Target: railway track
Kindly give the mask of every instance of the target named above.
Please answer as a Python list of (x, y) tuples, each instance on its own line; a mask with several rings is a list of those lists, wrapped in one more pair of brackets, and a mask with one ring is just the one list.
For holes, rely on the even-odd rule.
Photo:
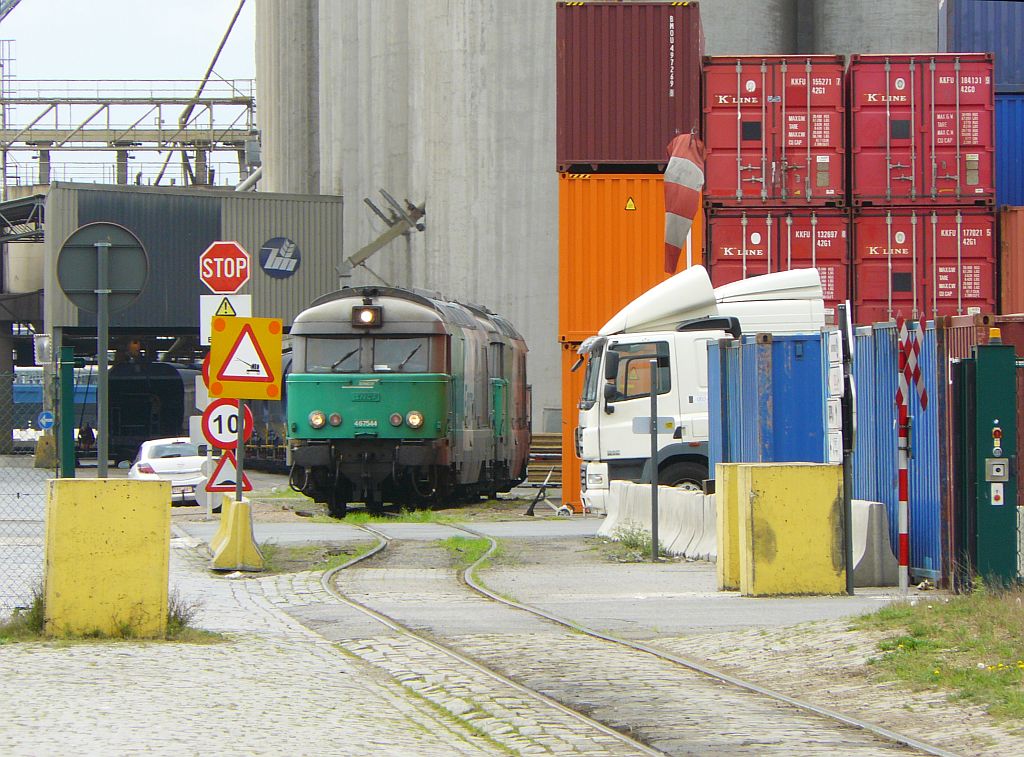
[[(944, 750), (845, 714), (804, 702), (665, 651), (583, 627), (573, 621), (495, 594), (474, 578), (474, 570), (496, 549), (494, 538), (467, 528), (451, 527), (491, 543), (487, 553), (456, 577), (435, 545), (394, 540), (377, 530), (367, 528), (380, 542), (374, 550), (321, 576), (322, 586), (337, 599), (389, 629), (384, 640), (368, 637), (343, 644), (349, 651), (388, 670), (395, 677), (418, 675), (417, 664), (427, 671), (425, 656), (446, 660), (441, 673), (423, 673), (426, 693), (455, 714), (469, 705), (478, 709), (467, 716), (492, 725), (487, 734), (508, 750), (528, 752), (536, 746), (585, 754), (734, 754), (740, 750), (760, 754), (953, 754)], [(413, 570), (401, 568), (403, 559), (420, 564)], [(381, 568), (370, 558), (390, 554)], [(510, 723), (508, 732), (491, 719)]]

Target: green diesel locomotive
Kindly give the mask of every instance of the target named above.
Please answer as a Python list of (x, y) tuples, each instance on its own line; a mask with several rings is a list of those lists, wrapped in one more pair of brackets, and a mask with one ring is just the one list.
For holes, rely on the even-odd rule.
[(286, 420), (291, 487), (324, 504), (334, 517), (344, 517), (350, 502), (363, 502), (372, 511), (387, 502), (421, 507), (468, 500), (507, 491), (525, 479), (530, 441), (530, 390), (526, 383), (526, 343), (510, 322), (483, 307), (454, 302), (434, 293), (388, 287), (346, 288), (320, 298), (295, 318), (291, 331), (292, 361), (286, 380)]

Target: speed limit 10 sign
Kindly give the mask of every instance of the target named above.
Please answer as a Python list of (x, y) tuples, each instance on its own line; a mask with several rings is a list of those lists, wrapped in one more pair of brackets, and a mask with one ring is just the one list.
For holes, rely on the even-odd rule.
[[(203, 433), (207, 441), (213, 446), (220, 449), (233, 450), (237, 447), (238, 429), (238, 405), (237, 400), (222, 398), (211, 401), (203, 413), (202, 420)], [(247, 405), (244, 410), (244, 439), (247, 443), (252, 436), (254, 423), (252, 413)]]

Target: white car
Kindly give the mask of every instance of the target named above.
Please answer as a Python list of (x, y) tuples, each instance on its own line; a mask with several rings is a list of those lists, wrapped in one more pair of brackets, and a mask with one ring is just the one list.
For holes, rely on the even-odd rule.
[(128, 472), (128, 478), (138, 480), (165, 480), (171, 482), (171, 504), (197, 501), (196, 494), (197, 488), (205, 484), (206, 479), (201, 469), (206, 458), (188, 437), (149, 440), (142, 444)]

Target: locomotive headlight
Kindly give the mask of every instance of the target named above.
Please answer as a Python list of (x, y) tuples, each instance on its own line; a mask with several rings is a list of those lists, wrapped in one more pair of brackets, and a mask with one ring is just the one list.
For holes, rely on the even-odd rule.
[(342, 417), (340, 413), (334, 412), (329, 416), (328, 420), (331, 426), (337, 427), (341, 425), (342, 421)]
[(327, 420), (325, 413), (320, 410), (313, 410), (308, 417), (309, 425), (315, 429), (319, 429), (323, 428)]
[(417, 410), (412, 410), (407, 414), (405, 419), (410, 428), (417, 429), (423, 426), (424, 420), (423, 414)]
[(382, 325), (382, 307), (377, 305), (362, 304), (352, 307), (352, 325), (359, 327), (378, 327)]
[(391, 414), (389, 420), (392, 426), (397, 427), (401, 426), (403, 422), (403, 417), (400, 413), (396, 412)]

